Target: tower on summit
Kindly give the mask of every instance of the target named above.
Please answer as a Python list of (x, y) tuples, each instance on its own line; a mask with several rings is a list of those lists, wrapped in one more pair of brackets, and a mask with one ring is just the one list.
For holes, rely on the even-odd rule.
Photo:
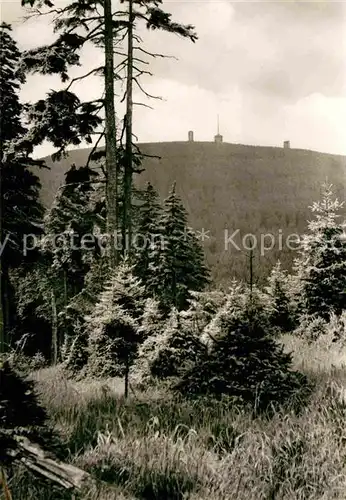
[(224, 136), (220, 135), (219, 118), (219, 115), (217, 115), (217, 133), (214, 137), (214, 138), (215, 143), (222, 143), (223, 141), (223, 137)]

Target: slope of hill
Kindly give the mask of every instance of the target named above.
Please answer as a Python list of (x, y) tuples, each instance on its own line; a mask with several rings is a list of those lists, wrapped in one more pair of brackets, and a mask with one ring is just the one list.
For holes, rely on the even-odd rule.
[[(209, 265), (213, 268), (213, 276), (219, 283), (228, 281), (230, 276), (247, 277), (248, 249), (253, 241), (248, 238), (242, 242), (244, 235), (251, 233), (257, 237), (257, 245), (254, 251), (254, 267), (257, 277), (264, 276), (279, 257), (285, 266), (290, 267), (294, 253), (287, 247), (286, 238), (289, 234), (303, 232), (306, 228), (306, 221), (310, 216), (309, 205), (320, 197), (321, 185), (326, 179), (335, 186), (337, 196), (341, 199), (346, 199), (346, 157), (306, 150), (251, 146), (225, 143), (201, 142), (141, 143), (140, 148), (144, 154), (155, 155), (161, 158), (146, 157), (143, 164), (145, 171), (137, 177), (138, 186), (143, 186), (149, 180), (164, 198), (173, 182), (177, 182), (177, 189), (189, 213), (191, 225), (197, 230), (207, 232), (204, 244)], [(42, 184), (42, 199), (46, 206), (50, 205), (58, 188), (64, 180), (64, 174), (73, 162), (78, 166), (85, 164), (89, 149), (70, 151), (68, 158), (53, 164), (50, 158), (45, 159), (51, 170), (42, 170), (40, 176)], [(275, 246), (270, 250), (261, 251), (261, 235), (266, 247)], [(233, 240), (226, 240), (234, 234)], [(270, 232), (272, 236), (263, 236)]]

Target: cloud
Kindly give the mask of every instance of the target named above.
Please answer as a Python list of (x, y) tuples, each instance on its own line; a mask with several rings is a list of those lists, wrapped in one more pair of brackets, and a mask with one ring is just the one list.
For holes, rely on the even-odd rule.
[(216, 92), (224, 92), (233, 85), (240, 85), (249, 92), (255, 90), (285, 101), (294, 101), (315, 92), (320, 92), (332, 96), (340, 96), (345, 92), (346, 22), (346, 7), (345, 3), (249, 2), (209, 2), (198, 3), (196, 12), (196, 2), (176, 4), (177, 17), (192, 21), (195, 14), (196, 31), (201, 36), (195, 46), (185, 41), (165, 38), (166, 46), (174, 49), (180, 60), (178, 69), (167, 61), (157, 61), (157, 71), (187, 84), (197, 81), (207, 89)]
[[(168, 33), (148, 32), (143, 26), (138, 29), (147, 50), (176, 56), (178, 60), (147, 57), (153, 77), (143, 77), (142, 82), (148, 92), (164, 97), (163, 101), (148, 101), (136, 91), (136, 99), (155, 107), (154, 112), (138, 106), (135, 111), (135, 131), (141, 141), (186, 140), (188, 129), (194, 129), (196, 139), (212, 140), (216, 130), (216, 114), (220, 114), (222, 132), (227, 141), (269, 145), (281, 145), (283, 140), (290, 139), (293, 146), (346, 154), (346, 146), (342, 134), (345, 111), (346, 85), (346, 2), (305, 2), (285, 0), (275, 2), (211, 0), (178, 2), (167, 0), (163, 6), (179, 22), (195, 25), (199, 38), (196, 44)], [(22, 25), (16, 23), (14, 34), (23, 49), (52, 41), (52, 28), (45, 17)], [(22, 93), (24, 101), (41, 98), (45, 90), (60, 86), (59, 79), (35, 76), (30, 78)], [(83, 53), (83, 68), (72, 69), (73, 77), (95, 65), (102, 64), (103, 56), (94, 48)], [(102, 83), (95, 78), (86, 83), (75, 84), (74, 88), (82, 98), (90, 99), (100, 92)], [(15, 20), (19, 16), (18, 3), (5, 3), (7, 20)], [(117, 103), (118, 117), (123, 117), (124, 108)]]

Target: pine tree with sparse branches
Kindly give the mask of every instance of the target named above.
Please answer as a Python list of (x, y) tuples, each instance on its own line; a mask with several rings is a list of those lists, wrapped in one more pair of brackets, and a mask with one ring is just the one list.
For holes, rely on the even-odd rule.
[[(33, 126), (28, 140), (36, 145), (48, 140), (58, 149), (53, 158), (58, 158), (63, 155), (69, 145), (78, 145), (84, 142), (97, 146), (104, 137), (106, 145), (105, 149), (106, 205), (107, 232), (111, 240), (109, 257), (111, 266), (115, 267), (119, 256), (114, 242), (120, 227), (125, 241), (127, 231), (131, 241), (132, 214), (132, 176), (136, 169), (136, 154), (134, 150), (132, 126), (133, 106), (137, 104), (133, 100), (133, 87), (137, 86), (147, 96), (152, 97), (143, 89), (139, 78), (144, 74), (151, 74), (146, 68), (148, 61), (144, 60), (146, 56), (157, 58), (159, 54), (149, 52), (142, 48), (142, 41), (135, 31), (136, 23), (144, 23), (148, 29), (166, 31), (194, 41), (197, 39), (192, 26), (179, 24), (173, 21), (170, 14), (163, 11), (156, 0), (128, 0), (128, 9), (123, 9), (117, 5), (114, 10), (111, 0), (98, 1), (90, 0), (75, 0), (61, 7), (53, 0), (22, 0), (22, 5), (34, 7), (39, 6), (41, 15), (49, 14), (53, 16), (54, 31), (58, 35), (52, 44), (27, 51), (23, 59), (23, 65), (30, 71), (50, 75), (59, 75), (63, 83), (70, 81), (63, 89), (50, 91), (47, 96), (28, 108), (28, 114)], [(104, 95), (87, 102), (82, 102), (71, 88), (74, 83), (83, 81), (91, 76), (101, 76), (104, 81)], [(104, 56), (104, 64), (70, 79), (70, 68), (80, 66), (80, 55), (90, 44), (102, 51)], [(126, 148), (119, 147), (115, 111), (116, 84), (126, 78), (126, 89), (121, 101), (126, 101), (126, 113), (124, 121), (124, 130), (126, 134)], [(125, 152), (124, 162), (119, 162), (117, 155), (120, 148)], [(115, 65), (114, 54), (121, 57), (119, 63)], [(120, 224), (120, 203), (122, 203), (122, 224)], [(127, 40), (127, 50), (123, 49), (123, 42)], [(121, 168), (123, 184), (120, 188), (120, 178)], [(122, 133), (120, 137), (120, 144), (122, 147)], [(124, 242), (121, 249), (125, 253)]]

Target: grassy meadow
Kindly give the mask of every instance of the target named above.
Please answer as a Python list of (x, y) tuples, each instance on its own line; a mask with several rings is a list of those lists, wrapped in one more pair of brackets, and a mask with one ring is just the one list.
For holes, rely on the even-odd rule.
[(51, 422), (66, 446), (66, 460), (90, 472), (96, 480), (95, 485), (77, 496), (45, 483), (19, 468), (9, 484), (14, 500), (37, 500), (82, 499), (89, 500), (133, 499), (250, 500), (346, 500), (346, 351), (337, 345), (327, 349), (322, 340), (309, 346), (302, 340), (286, 336), (283, 340), (287, 348), (294, 351), (294, 364), (316, 381), (316, 388), (310, 402), (298, 414), (288, 408), (270, 417), (265, 415), (254, 417), (251, 412), (234, 408), (226, 401), (190, 401), (174, 399), (163, 386), (152, 387), (147, 392), (133, 387), (128, 401), (124, 399), (122, 381), (117, 379), (75, 382), (67, 379), (59, 367), (42, 369), (33, 374), (42, 401), (48, 410)]

